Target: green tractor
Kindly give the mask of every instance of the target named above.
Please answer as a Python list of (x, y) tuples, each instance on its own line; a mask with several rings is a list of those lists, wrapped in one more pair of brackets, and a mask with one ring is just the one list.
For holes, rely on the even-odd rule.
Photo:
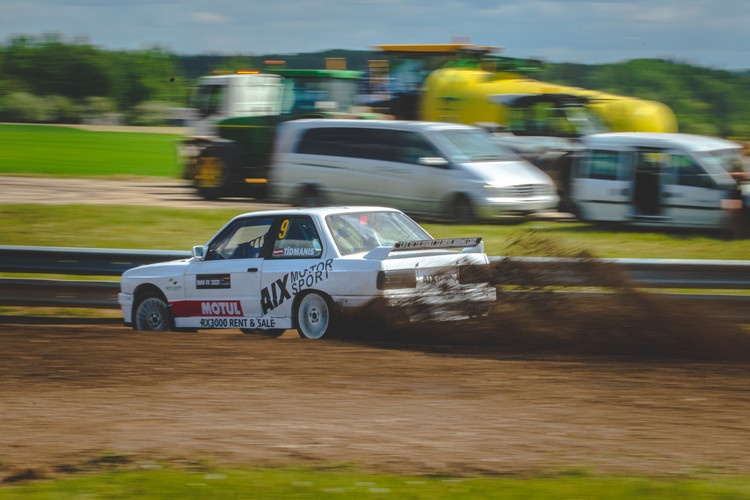
[(362, 74), (356, 71), (327, 69), (319, 70), (275, 69), (262, 72), (247, 72), (201, 77), (193, 92), (189, 136), (180, 142), (178, 149), (185, 166), (184, 177), (192, 182), (201, 196), (209, 200), (230, 196), (262, 198), (266, 195), (271, 156), (276, 128), (284, 121), (305, 118), (375, 118), (379, 116), (359, 107), (357, 101), (359, 82)]

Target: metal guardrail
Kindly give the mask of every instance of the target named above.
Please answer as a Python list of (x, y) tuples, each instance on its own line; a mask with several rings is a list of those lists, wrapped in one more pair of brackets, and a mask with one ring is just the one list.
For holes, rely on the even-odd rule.
[[(535, 257), (490, 257), (493, 264), (507, 263), (510, 271), (495, 277), (497, 284), (576, 287), (610, 286), (612, 270), (621, 271), (637, 288), (712, 290), (712, 293), (674, 294), (669, 296), (705, 301), (750, 320), (750, 295), (725, 294), (714, 290), (750, 290), (750, 261), (651, 259), (582, 259)], [(60, 248), (50, 247), (0, 246), (0, 273), (49, 274), (86, 276), (118, 276), (128, 269), (144, 264), (189, 258), (191, 252), (181, 251)], [(107, 281), (22, 278), (0, 278), (0, 304), (6, 305), (117, 308), (118, 281)], [(537, 276), (539, 283), (530, 283), (529, 277)], [(592, 269), (591, 262), (602, 266)]]

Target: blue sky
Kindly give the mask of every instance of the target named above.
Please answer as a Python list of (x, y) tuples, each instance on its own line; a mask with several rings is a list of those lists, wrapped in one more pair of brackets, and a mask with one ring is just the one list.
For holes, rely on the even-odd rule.
[(184, 0), (1, 0), (0, 5), (0, 36), (5, 43), (15, 35), (61, 34), (68, 41), (80, 36), (92, 44), (109, 49), (141, 49), (158, 45), (179, 54), (252, 54), (305, 52), (337, 48), (366, 49), (373, 45), (392, 43), (449, 43), (452, 37), (469, 37), (474, 44), (506, 47), (503, 54), (514, 57), (535, 57), (551, 62), (603, 63), (646, 57), (668, 58), (705, 66), (727, 69), (750, 69), (750, 0), (600, 0), (596, 1), (552, 0)]

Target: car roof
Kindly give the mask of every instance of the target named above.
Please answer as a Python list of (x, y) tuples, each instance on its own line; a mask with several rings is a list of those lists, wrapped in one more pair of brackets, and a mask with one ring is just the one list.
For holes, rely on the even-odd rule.
[(444, 122), (417, 121), (401, 120), (372, 120), (350, 119), (302, 119), (285, 122), (281, 125), (285, 128), (292, 129), (347, 127), (381, 128), (395, 130), (416, 131), (435, 130), (458, 129), (478, 129), (472, 125)]
[(673, 133), (641, 132), (620, 132), (618, 133), (604, 133), (587, 136), (582, 140), (590, 147), (594, 147), (607, 145), (614, 146), (631, 146), (669, 148), (680, 148), (690, 151), (703, 151), (729, 149), (738, 149), (742, 147), (733, 141), (712, 137), (689, 134)]
[(296, 215), (306, 215), (324, 217), (331, 215), (364, 212), (390, 212), (401, 213), (400, 211), (392, 208), (376, 206), (332, 206), (330, 207), (300, 208), (294, 208), (274, 210), (268, 210), (244, 213), (237, 216), (233, 219), (255, 216), (266, 216), (271, 217), (287, 215), (291, 216)]

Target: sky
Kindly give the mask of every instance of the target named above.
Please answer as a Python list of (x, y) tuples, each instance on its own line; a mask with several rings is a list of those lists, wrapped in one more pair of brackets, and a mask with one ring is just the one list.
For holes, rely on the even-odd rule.
[(106, 50), (137, 50), (159, 46), (171, 52), (186, 55), (209, 54), (251, 55), (297, 53), (339, 48), (365, 50), (377, 44), (448, 43), (456, 36), (475, 44), (504, 47), (503, 56), (539, 58), (547, 62), (607, 63), (639, 58), (660, 58), (720, 69), (750, 69), (750, 0), (739, 0), (409, 0), (0, 0), (0, 41), (6, 43), (18, 35), (60, 34), (65, 41), (85, 41)]

